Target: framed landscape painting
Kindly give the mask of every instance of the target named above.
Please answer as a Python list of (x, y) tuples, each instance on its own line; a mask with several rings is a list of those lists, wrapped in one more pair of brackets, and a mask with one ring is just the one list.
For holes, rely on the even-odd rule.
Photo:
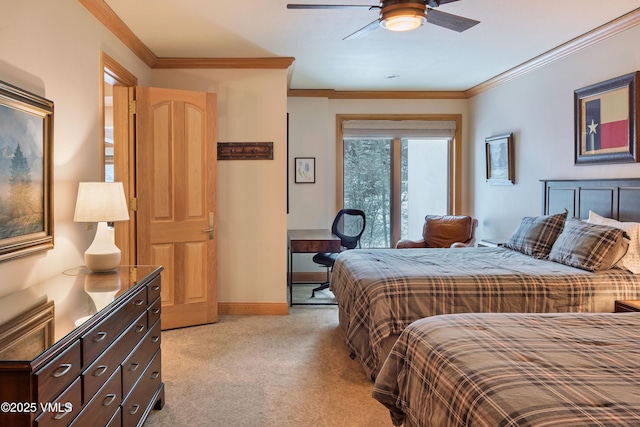
[(0, 262), (53, 248), (52, 183), (53, 102), (6, 83), (0, 81)]
[(514, 170), (513, 141), (513, 133), (489, 137), (485, 139), (486, 153), (486, 181), (491, 185), (510, 185), (514, 184), (515, 178)]
[(634, 72), (574, 91), (575, 107), (575, 165), (632, 162), (637, 162), (637, 114), (638, 88), (637, 83), (639, 72)]

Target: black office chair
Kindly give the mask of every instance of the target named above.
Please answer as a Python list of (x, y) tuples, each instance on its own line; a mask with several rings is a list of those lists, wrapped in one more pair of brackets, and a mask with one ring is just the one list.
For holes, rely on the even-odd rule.
[[(334, 220), (331, 229), (332, 233), (339, 237), (341, 241), (341, 247), (346, 250), (353, 249), (360, 246), (360, 239), (364, 231), (366, 224), (366, 219), (365, 214), (362, 210), (354, 209), (343, 209), (339, 211)], [(312, 290), (312, 297), (314, 297), (316, 291), (327, 289), (329, 286), (329, 275), (332, 268), (339, 253), (318, 253), (312, 257), (314, 262), (327, 267), (327, 281)]]

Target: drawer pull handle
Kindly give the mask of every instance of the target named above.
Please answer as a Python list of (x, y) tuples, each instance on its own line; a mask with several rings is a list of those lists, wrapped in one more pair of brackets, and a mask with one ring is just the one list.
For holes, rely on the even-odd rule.
[(133, 304), (137, 306), (141, 306), (144, 302), (144, 300), (140, 299), (138, 300), (136, 300)]
[(131, 408), (129, 412), (130, 415), (135, 415), (138, 411), (140, 407), (140, 405), (138, 404), (134, 404)]
[(102, 405), (104, 406), (108, 406), (113, 403), (117, 396), (115, 395), (117, 394), (108, 394), (103, 401)]
[(138, 334), (139, 333), (145, 330), (145, 326), (143, 325), (139, 325), (137, 326), (136, 326), (135, 330)]
[(108, 366), (104, 365), (101, 365), (97, 367), (93, 374), (94, 377), (99, 377), (103, 375), (108, 369)]
[(72, 411), (67, 412), (65, 411), (63, 412), (57, 412), (52, 418), (55, 420), (60, 420), (70, 413)]
[(154, 291), (158, 291), (160, 288), (160, 286), (158, 285), (154, 285), (150, 288)]
[(153, 380), (158, 378), (160, 374), (160, 372), (156, 371), (154, 371), (150, 376), (149, 378)]
[(139, 363), (135, 363), (135, 362), (131, 364), (128, 370), (131, 372), (135, 372), (138, 368), (139, 367)]
[(68, 373), (72, 366), (72, 364), (63, 364), (55, 370), (52, 375), (55, 378), (59, 378), (63, 376)]
[(160, 313), (160, 309), (158, 308), (154, 308), (156, 309), (152, 309), (152, 313), (154, 314), (158, 314)]
[(160, 337), (158, 336), (153, 336), (152, 338), (151, 336), (150, 342), (153, 343), (157, 343), (160, 339)]
[(100, 332), (98, 333), (97, 333), (93, 340), (93, 342), (97, 343), (103, 341), (107, 336), (108, 335), (107, 332)]

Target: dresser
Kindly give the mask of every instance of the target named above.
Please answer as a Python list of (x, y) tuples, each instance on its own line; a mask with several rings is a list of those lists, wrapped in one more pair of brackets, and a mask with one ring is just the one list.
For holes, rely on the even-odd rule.
[(161, 333), (160, 324), (161, 308), (160, 295), (162, 266), (121, 266), (115, 272), (93, 273), (83, 267), (68, 270), (49, 280), (0, 299), (0, 426), (112, 426), (141, 426), (152, 409), (161, 409), (164, 403), (164, 387), (161, 377)]

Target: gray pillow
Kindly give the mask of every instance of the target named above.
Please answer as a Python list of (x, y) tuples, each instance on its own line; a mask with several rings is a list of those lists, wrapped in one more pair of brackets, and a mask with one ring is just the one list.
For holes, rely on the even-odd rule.
[(505, 246), (535, 258), (543, 259), (547, 259), (554, 243), (562, 231), (568, 213), (565, 209), (563, 213), (551, 215), (534, 217), (524, 217), (519, 226), (511, 236)]
[(565, 222), (564, 229), (553, 246), (549, 256), (549, 260), (590, 271), (597, 271), (609, 269), (622, 257), (628, 248), (628, 244), (626, 232), (618, 228), (602, 225), (593, 224), (573, 218)]

